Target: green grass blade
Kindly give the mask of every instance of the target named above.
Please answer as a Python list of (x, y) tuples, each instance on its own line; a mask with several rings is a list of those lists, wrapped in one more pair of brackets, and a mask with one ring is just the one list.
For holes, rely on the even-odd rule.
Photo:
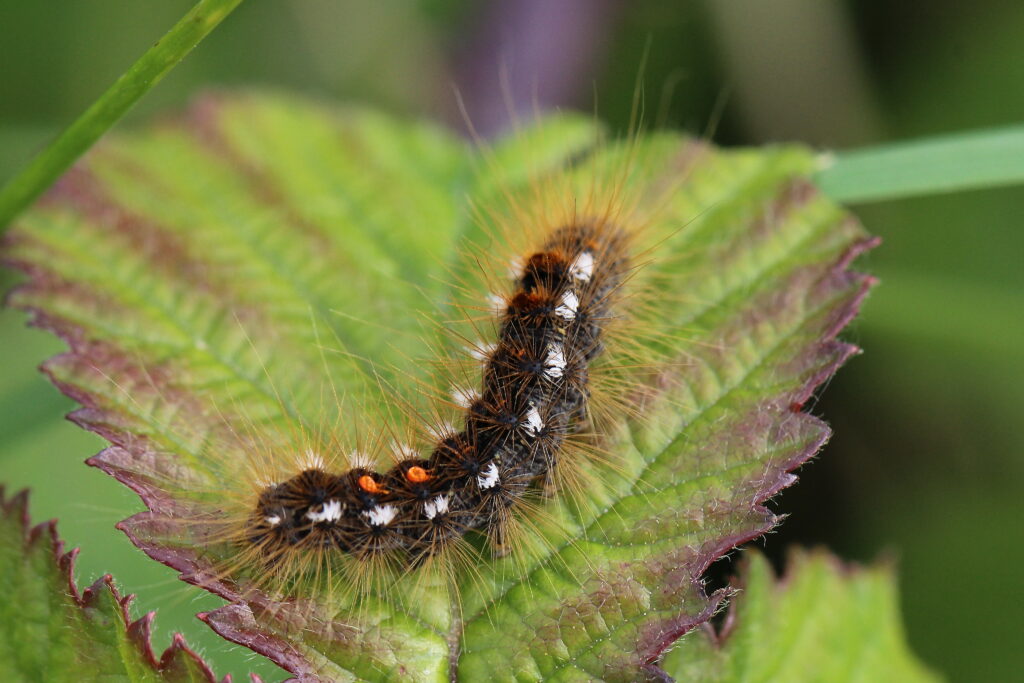
[(817, 175), (816, 180), (822, 190), (834, 200), (845, 203), (863, 203), (974, 189), (992, 188), (1024, 182), (1024, 124), (1010, 127), (898, 143), (840, 153)]
[(88, 109), (66, 129), (21, 172), (0, 190), (0, 232), (4, 229), (14, 217), (44, 191), (83, 153), (198, 44), (215, 27), (240, 4), (242, 0), (200, 0), (162, 39), (155, 44)]

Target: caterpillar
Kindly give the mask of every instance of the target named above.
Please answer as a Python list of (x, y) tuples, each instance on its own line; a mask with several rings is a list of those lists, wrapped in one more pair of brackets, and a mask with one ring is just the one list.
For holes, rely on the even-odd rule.
[(600, 449), (604, 426), (633, 408), (640, 381), (622, 378), (614, 364), (630, 364), (631, 376), (656, 353), (646, 348), (639, 359), (632, 356), (635, 342), (614, 329), (644, 316), (644, 285), (636, 283), (645, 251), (640, 242), (649, 214), (673, 188), (659, 187), (640, 198), (630, 187), (639, 168), (632, 138), (612, 145), (590, 126), (578, 139), (579, 155), (557, 159), (557, 166), (510, 169), (482, 153), (497, 168), (494, 195), (485, 205), (469, 207), (477, 234), (462, 244), (461, 273), (448, 274), (454, 298), (445, 304), (456, 320), (430, 324), (455, 343), (409, 361), (436, 365), (444, 376), (406, 382), (426, 404), (408, 400), (409, 386), (388, 387), (378, 415), (364, 409), (360, 395), (328, 396), (322, 415), (309, 425), (292, 424), (281, 436), (253, 424), (228, 427), (223, 452), (245, 453), (245, 461), (225, 468), (225, 476), (236, 482), (217, 495), (222, 503), (197, 514), (198, 546), (207, 548), (218, 578), (276, 596), (326, 595), (328, 602), (360, 603), (370, 594), (388, 593), (399, 574), (414, 574), (413, 583), (439, 581), (456, 590), (463, 569), (474, 575), (481, 552), (512, 557), (512, 568), (525, 566), (539, 535), (523, 531), (549, 529), (562, 539), (566, 531), (547, 513), (546, 499), (567, 495), (574, 505), (589, 505), (585, 489), (596, 460), (612, 465), (616, 456)]
[[(170, 216), (213, 264), (192, 271), (203, 280), (200, 294), (217, 332), (195, 339), (195, 358), (214, 357), (230, 383), (197, 387), (205, 370), (191, 367), (190, 349), (155, 359), (127, 354), (121, 366), (90, 366), (89, 373), (134, 415), (152, 417), (129, 447), (153, 453), (152, 462), (175, 463), (166, 473), (135, 476), (147, 459), (128, 454), (121, 442), (92, 461), (142, 493), (152, 508), (121, 526), (144, 551), (181, 571), (184, 578), (235, 602), (291, 604), (295, 598), (351, 613), (354, 624), (380, 603), (422, 599), (426, 583), (435, 599), (483, 596), (488, 582), (509, 580), (551, 544), (576, 543), (582, 532), (565, 524), (566, 510), (601, 504), (590, 494), (614, 476), (619, 453), (606, 449), (609, 425), (635, 413), (646, 378), (636, 378), (636, 368), (659, 365), (644, 314), (664, 315), (665, 305), (643, 307), (647, 287), (665, 297), (644, 260), (653, 243), (671, 238), (676, 226), (651, 220), (689, 168), (673, 141), (640, 147), (634, 137), (611, 140), (590, 120), (571, 118), (544, 127), (518, 129), (505, 149), (517, 148), (518, 158), (482, 144), (465, 168), (481, 179), (465, 196), (443, 198), (459, 213), (434, 217), (441, 232), (457, 219), (465, 227), (433, 254), (382, 236), (371, 241), (395, 249), (418, 269), (386, 283), (365, 301), (335, 298), (315, 311), (292, 305), (279, 329), (257, 292), (218, 295), (236, 265), (199, 210)], [(190, 121), (218, 159), (237, 169), (261, 201), (276, 202), (281, 189), (263, 184), (260, 168), (243, 162), (203, 110)], [(274, 226), (261, 250), (293, 240), (301, 248), (323, 244), (304, 233), (303, 214), (254, 216), (256, 228)], [(324, 261), (334, 270), (303, 274), (284, 302), (332, 278), (376, 282), (335, 248)], [(398, 351), (354, 343), (361, 357), (348, 356), (347, 341), (366, 330), (394, 332)], [(421, 189), (395, 201), (397, 207), (431, 206)], [(425, 333), (412, 327), (425, 302), (434, 308)], [(406, 296), (431, 276), (445, 283), (421, 296)], [(370, 240), (353, 221), (344, 246)], [(96, 190), (72, 177), (66, 191), (91, 196)], [(150, 541), (159, 537), (178, 552), (170, 556)], [(330, 324), (334, 312), (351, 317), (350, 324)], [(666, 352), (678, 357), (680, 346), (668, 342)], [(113, 172), (129, 171), (114, 156)], [(393, 586), (408, 577), (412, 590)], [(336, 335), (322, 342), (318, 328)], [(488, 562), (486, 552), (509, 561)]]
[(462, 429), (441, 435), (428, 457), (409, 456), (382, 474), (362, 465), (338, 474), (314, 466), (261, 492), (249, 524), (246, 541), (271, 560), (304, 547), (325, 548), (361, 557), (401, 550), (414, 562), (442, 551), (446, 544), (470, 530), (483, 528), (500, 548), (503, 522), (530, 483), (550, 477), (557, 464), (564, 439), (586, 420), (588, 397), (588, 364), (601, 352), (603, 328), (630, 263), (624, 252), (627, 235), (615, 226), (592, 221), (562, 226), (524, 264), (501, 314), (498, 340), (487, 353), (479, 391), (463, 396), (466, 413)]

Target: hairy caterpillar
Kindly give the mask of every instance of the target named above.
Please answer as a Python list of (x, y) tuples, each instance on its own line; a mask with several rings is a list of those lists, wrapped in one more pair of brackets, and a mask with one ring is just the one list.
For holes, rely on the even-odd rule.
[(529, 483), (550, 476), (557, 463), (565, 436), (576, 430), (588, 411), (588, 365), (600, 352), (604, 325), (629, 263), (624, 254), (626, 235), (616, 227), (596, 221), (565, 225), (556, 230), (538, 252), (528, 256), (500, 318), (498, 341), (485, 357), (480, 390), (461, 394), (467, 409), (463, 429), (441, 435), (428, 458), (407, 457), (383, 474), (361, 466), (342, 473), (330, 473), (315, 467), (265, 489), (260, 496), (246, 537), (269, 561), (306, 546), (335, 549), (358, 557), (402, 549), (414, 559), (438, 553), (446, 543), (471, 529), (484, 528), (500, 544), (501, 526)]
[[(398, 370), (384, 383), (385, 409), (365, 411), (358, 391), (339, 397), (334, 387), (321, 402), (328, 404), (312, 426), (293, 424), (283, 431), (267, 431), (245, 416), (239, 426), (228, 410), (216, 451), (243, 453), (241, 460), (225, 467), (225, 479), (237, 483), (218, 493), (220, 506), (196, 513), (198, 544), (209, 546), (219, 576), (229, 580), (244, 575), (262, 589), (283, 597), (294, 591), (348, 595), (359, 602), (369, 593), (388, 592), (397, 575), (414, 574), (414, 581), (433, 582), (438, 568), (447, 583), (466, 567), (471, 576), (485, 544), (494, 556), (512, 555), (515, 564), (529, 555), (524, 530), (552, 527), (542, 499), (567, 495), (579, 505), (586, 504), (587, 461), (613, 462), (614, 456), (601, 450), (602, 425), (631, 411), (640, 381), (621, 377), (623, 365), (634, 373), (654, 358), (649, 349), (637, 358), (638, 336), (612, 332), (647, 315), (645, 285), (637, 282), (645, 256), (639, 237), (666, 238), (644, 234), (649, 214), (672, 186), (646, 187), (634, 177), (638, 170), (633, 139), (611, 144), (589, 124), (575, 131), (575, 155), (528, 160), (526, 168), (507, 168), (481, 150), (497, 177), (490, 202), (470, 208), (478, 235), (458, 248), (464, 255), (448, 276), (454, 293), (440, 334), (449, 343), (421, 343), (432, 354), (407, 358), (415, 366), (436, 365), (438, 376), (397, 383)], [(529, 145), (527, 129), (513, 139)], [(380, 369), (373, 357), (366, 359), (372, 373)], [(649, 193), (640, 198), (631, 183)], [(325, 385), (334, 382), (325, 366)]]

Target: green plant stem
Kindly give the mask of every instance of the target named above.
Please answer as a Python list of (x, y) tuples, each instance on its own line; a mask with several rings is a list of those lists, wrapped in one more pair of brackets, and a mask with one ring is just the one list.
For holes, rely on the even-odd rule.
[(816, 180), (823, 191), (834, 200), (849, 204), (865, 203), (966, 190), (992, 188), (1024, 182), (1024, 124), (1006, 128), (964, 133), (837, 153), (817, 175)]
[(6, 228), (15, 217), (44, 191), (80, 156), (90, 147), (148, 91), (157, 83), (230, 13), (240, 4), (243, 0), (200, 0), (166, 35), (149, 49), (88, 109), (0, 190), (0, 231)]

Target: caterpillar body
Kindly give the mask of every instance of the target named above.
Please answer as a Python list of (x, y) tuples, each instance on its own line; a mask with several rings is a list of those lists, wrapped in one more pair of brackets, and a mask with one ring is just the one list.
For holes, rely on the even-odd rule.
[(361, 465), (344, 472), (329, 472), (319, 466), (311, 466), (285, 481), (267, 486), (260, 494), (242, 539), (257, 555), (271, 562), (303, 548), (342, 552), (361, 559), (388, 553), (404, 553), (414, 564), (439, 553), (469, 530), (482, 529), (500, 553), (507, 519), (531, 484), (551, 479), (566, 438), (586, 423), (590, 393), (588, 367), (602, 350), (604, 332), (619, 290), (630, 268), (627, 252), (628, 233), (604, 219), (594, 218), (572, 222), (553, 230), (539, 250), (525, 259), (515, 279), (513, 293), (501, 300), (497, 340), (484, 354), (479, 390), (456, 390), (465, 411), (461, 429), (450, 428), (440, 433), (427, 458), (401, 449), (407, 456), (383, 474)]

